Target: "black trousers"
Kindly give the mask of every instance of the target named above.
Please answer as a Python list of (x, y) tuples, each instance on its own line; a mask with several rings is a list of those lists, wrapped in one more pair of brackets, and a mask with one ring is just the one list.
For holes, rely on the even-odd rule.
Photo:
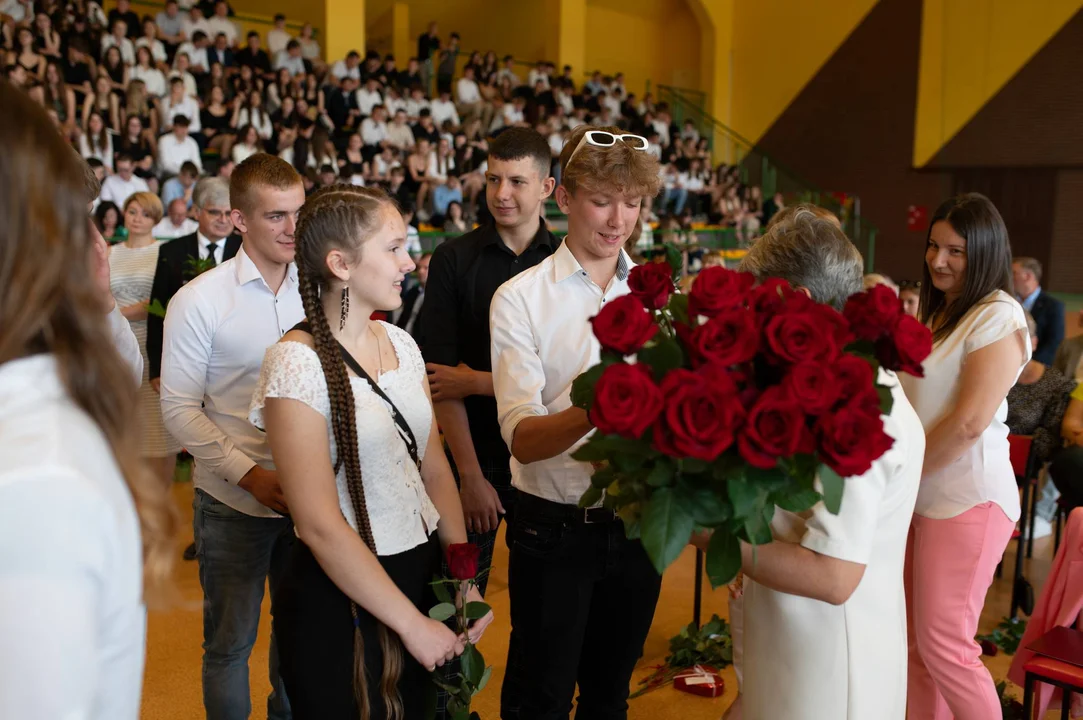
[(1083, 505), (1083, 447), (1071, 446), (1063, 449), (1055, 454), (1049, 468), (1049, 475), (1062, 497), (1061, 503), (1070, 510)]
[[(293, 718), (297, 720), (356, 720), (359, 716), (354, 694), (353, 625), (349, 599), (328, 577), (306, 545), (298, 540), (294, 545), (279, 587), (273, 624), (280, 656), (280, 672), (290, 698)], [(439, 544), (434, 532), (428, 542), (403, 553), (379, 557), (381, 565), (398, 587), (425, 615), (435, 602), (429, 583), (439, 565)], [(399, 686), (406, 720), (425, 720), (427, 703), (436, 688), (428, 672), (403, 648), (403, 671)], [(359, 607), (359, 621), (364, 643), (365, 664), (372, 718), (385, 718), (386, 710), (379, 688), (383, 665), (383, 653), (379, 643), (378, 624), (375, 618)]]
[(662, 580), (638, 541), (627, 540), (621, 520), (585, 523), (582, 510), (519, 492), (514, 523), (509, 526), (509, 585), (512, 629), (507, 673), (501, 695), (502, 720), (568, 720), (577, 683), (576, 720), (626, 720), (631, 676), (652, 622)]

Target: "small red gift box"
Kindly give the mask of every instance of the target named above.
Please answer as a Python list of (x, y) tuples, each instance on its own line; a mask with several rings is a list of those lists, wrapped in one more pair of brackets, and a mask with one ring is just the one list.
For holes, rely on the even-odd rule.
[(724, 690), (724, 682), (716, 670), (712, 666), (697, 665), (677, 674), (674, 679), (674, 685), (676, 689), (689, 693), (706, 697), (718, 697), (722, 695)]

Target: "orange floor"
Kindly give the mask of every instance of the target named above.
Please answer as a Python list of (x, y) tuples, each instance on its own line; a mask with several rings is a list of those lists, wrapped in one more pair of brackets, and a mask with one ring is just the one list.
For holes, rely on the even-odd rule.
[[(142, 717), (148, 720), (192, 720), (203, 717), (201, 698), (200, 667), (202, 626), (200, 608), (201, 597), (195, 562), (178, 562), (175, 576), (187, 604), (169, 612), (150, 614)], [(635, 680), (644, 676), (667, 655), (669, 639), (691, 620), (694, 554), (688, 550), (666, 573), (656, 615)], [(498, 617), (479, 647), (495, 670), (491, 684), (475, 701), (475, 708), (485, 720), (498, 719), (500, 683), (503, 677), (508, 635), (507, 550), (500, 538), (487, 596)], [(635, 720), (718, 720), (735, 694), (735, 680), (731, 667), (722, 673), (727, 685), (725, 696), (713, 700), (684, 694), (667, 686), (633, 701), (629, 717)], [(254, 719), (266, 719), (268, 624), (264, 622), (250, 664)], [(1010, 581), (1014, 559), (1014, 543), (1005, 564), (1004, 579), (998, 580), (990, 590), (981, 622), (981, 631), (989, 631), (1009, 611)], [(1049, 540), (1037, 540), (1033, 559), (1025, 567), (1037, 593), (1049, 570), (1052, 551)], [(184, 531), (178, 541), (178, 556), (190, 539), (191, 485), (176, 484), (175, 497), (185, 516)], [(706, 591), (704, 598), (705, 619), (713, 613), (726, 617), (726, 593)], [(1005, 677), (1011, 658), (1002, 655), (986, 661), (996, 679)], [(269, 607), (265, 600), (264, 621)], [(1021, 691), (1015, 687), (1013, 691), (1021, 697)]]

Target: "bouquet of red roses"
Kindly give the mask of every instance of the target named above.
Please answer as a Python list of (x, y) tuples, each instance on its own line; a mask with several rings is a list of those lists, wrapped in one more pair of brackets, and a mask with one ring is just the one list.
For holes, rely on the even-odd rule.
[(877, 382), (879, 368), (922, 376), (922, 362), (932, 350), (931, 334), (921, 323), (905, 314), (894, 291), (882, 285), (849, 298), (842, 314), (775, 279), (755, 287), (753, 276), (719, 267), (703, 269), (687, 295), (676, 294), (669, 264), (655, 263), (634, 267), (628, 280), (632, 293), (607, 303), (590, 322), (602, 348), (601, 361), (575, 380), (572, 403), (586, 410), (597, 431), (572, 456), (596, 464), (591, 486), (579, 502), (584, 508), (601, 502), (621, 515), (629, 537), (639, 538), (660, 574), (681, 553), (694, 530), (714, 529), (707, 552), (706, 570), (714, 587), (731, 581), (741, 567), (740, 540), (759, 545), (772, 541), (770, 523), (776, 506), (797, 513), (822, 501), (836, 514), (842, 501), (844, 478), (862, 475), (893, 445), (880, 416), (891, 411), (891, 389)]

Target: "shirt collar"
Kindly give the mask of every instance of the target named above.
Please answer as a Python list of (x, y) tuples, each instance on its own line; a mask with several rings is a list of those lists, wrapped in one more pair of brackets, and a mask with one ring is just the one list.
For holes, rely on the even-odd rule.
[(1041, 293), (1041, 287), (1039, 286), (1029, 295), (1022, 299), (1022, 304), (1028, 309), (1033, 306), (1033, 304)]
[[(554, 250), (560, 242), (549, 230), (544, 221), (539, 218), (539, 222), (538, 229), (526, 251), (542, 246)], [(496, 227), (494, 222), (490, 221), (479, 229), (484, 230), (484, 235), (481, 247), (487, 247), (491, 245), (498, 246), (502, 246), (507, 249), (502, 240)]]
[[(257, 280), (262, 281), (266, 284), (258, 268), (245, 251), (243, 243), (235, 256), (236, 262), (234, 266), (238, 285), (244, 285)], [(286, 278), (286, 282), (283, 287), (287, 284), (296, 286), (298, 282), (298, 275), (295, 263), (290, 263), (287, 269)]]
[[(565, 240), (554, 254), (554, 281), (558, 283), (579, 272), (585, 272), (578, 260), (573, 256)], [(630, 259), (622, 248), (618, 257), (615, 279), (622, 282), (626, 280), (632, 265)]]

